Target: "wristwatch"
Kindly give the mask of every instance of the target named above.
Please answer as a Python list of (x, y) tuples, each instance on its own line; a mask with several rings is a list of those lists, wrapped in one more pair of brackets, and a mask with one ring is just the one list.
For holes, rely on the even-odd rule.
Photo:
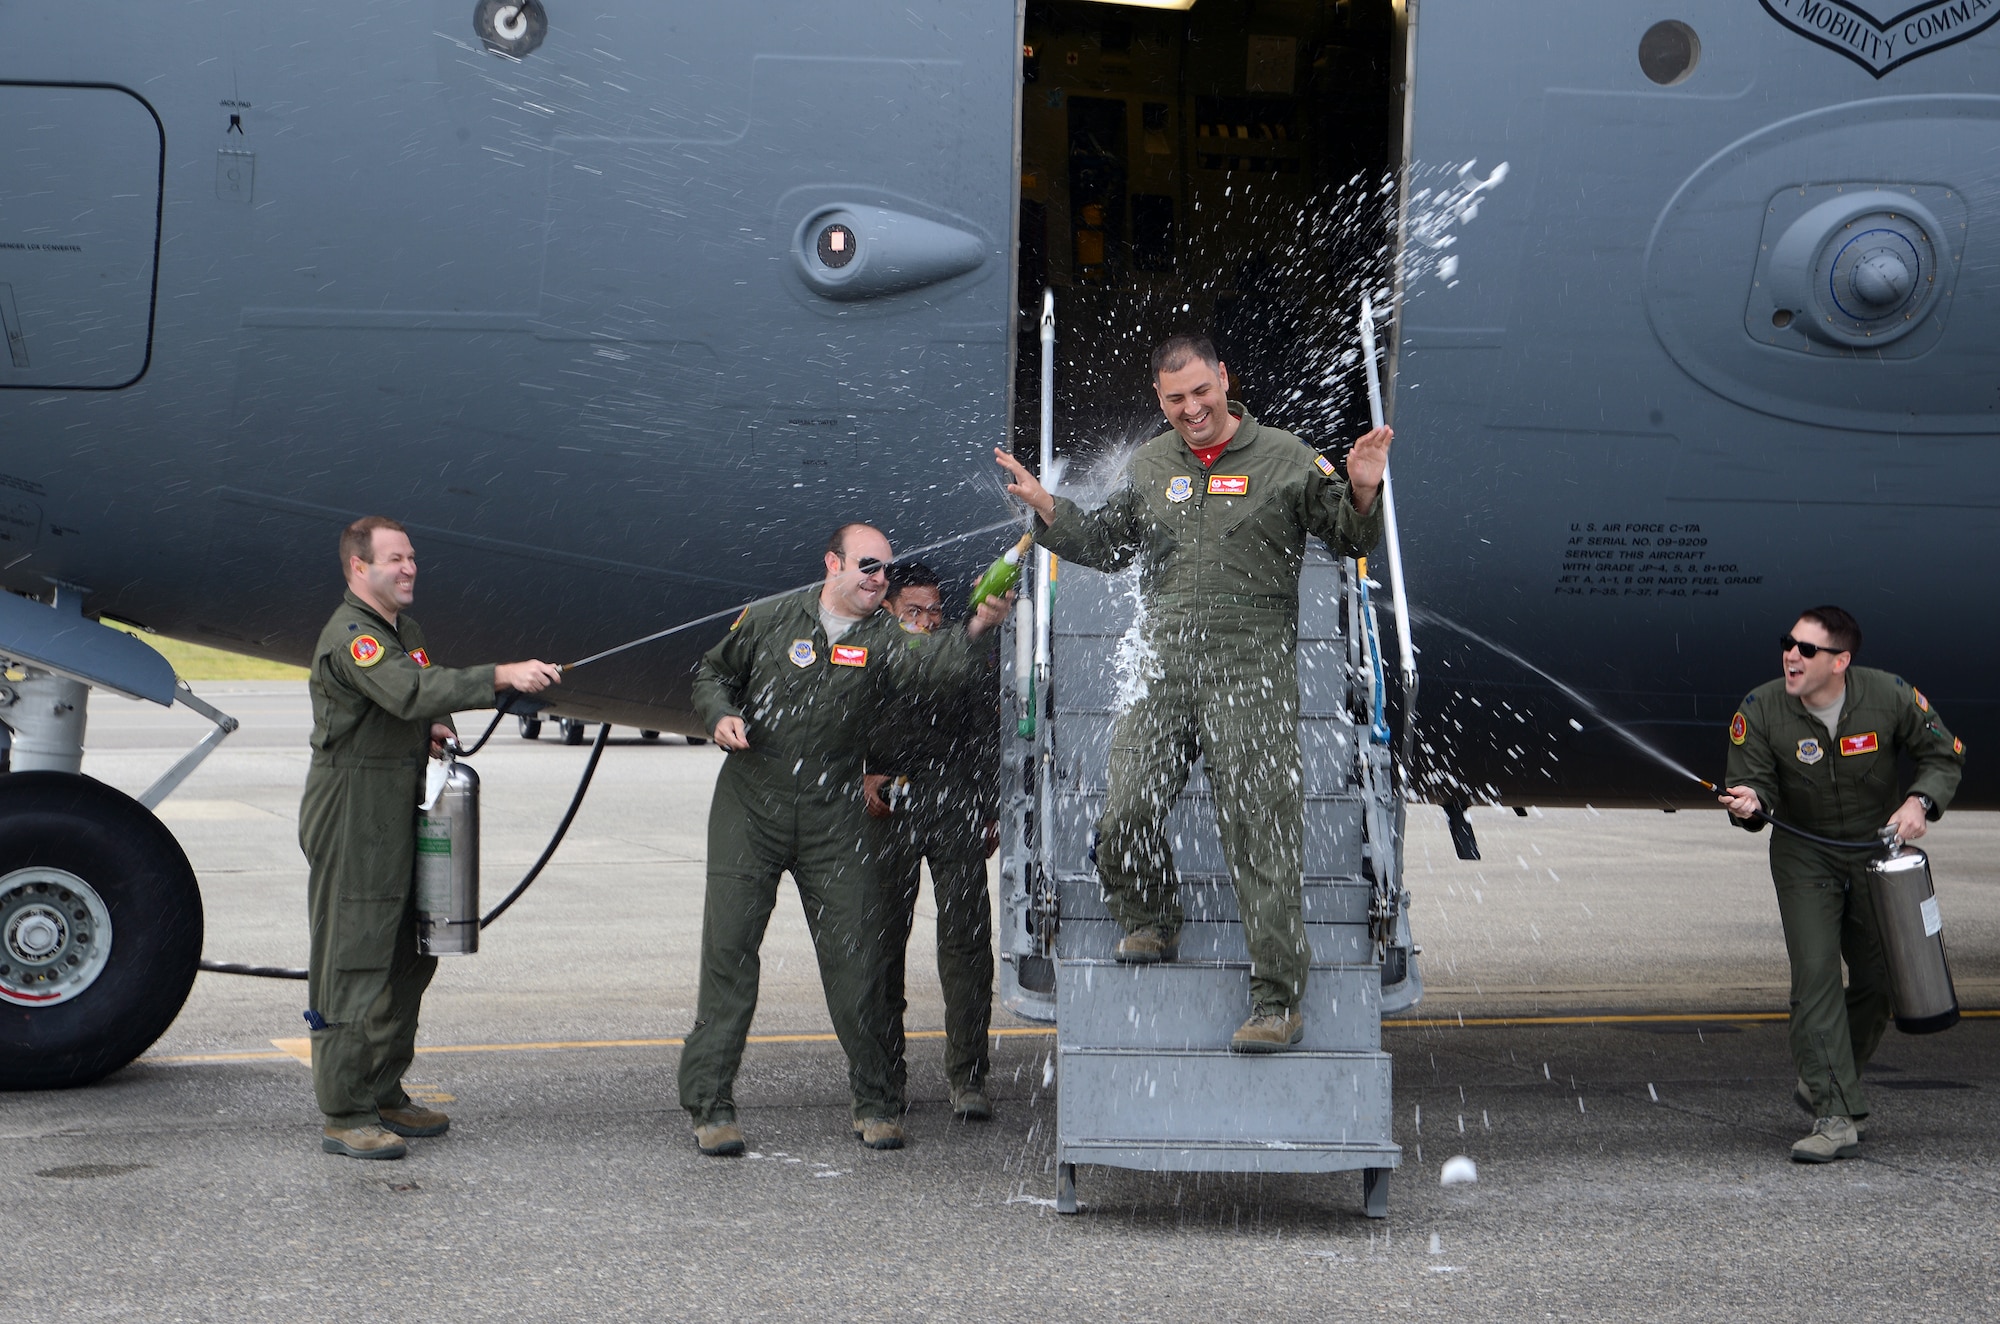
[(1918, 800), (1927, 817), (1937, 812), (1937, 804), (1929, 795), (1919, 792), (1912, 792), (1912, 798)]

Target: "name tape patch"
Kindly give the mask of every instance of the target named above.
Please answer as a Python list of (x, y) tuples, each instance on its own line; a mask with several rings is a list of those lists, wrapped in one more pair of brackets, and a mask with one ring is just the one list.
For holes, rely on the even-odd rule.
[(1249, 477), (1242, 475), (1211, 475), (1208, 480), (1207, 494), (1238, 496), (1248, 495)]
[(830, 660), (834, 666), (865, 667), (869, 651), (867, 647), (836, 644), (832, 646)]
[(350, 654), (356, 664), (365, 669), (378, 664), (383, 655), (383, 649), (379, 641), (374, 636), (364, 634), (353, 639), (349, 646)]
[(1840, 751), (1843, 757), (1877, 752), (1878, 747), (1878, 734), (1872, 731), (1840, 738)]

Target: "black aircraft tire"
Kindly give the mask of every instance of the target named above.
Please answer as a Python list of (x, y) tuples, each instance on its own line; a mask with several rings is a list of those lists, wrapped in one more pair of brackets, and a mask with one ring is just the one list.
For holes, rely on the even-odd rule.
[(585, 726), (584, 722), (579, 719), (562, 719), (561, 724), (561, 738), (564, 745), (576, 746), (583, 743)]
[(70, 999), (40, 1008), (0, 1000), (0, 1090), (53, 1089), (86, 1085), (122, 1067), (146, 1050), (176, 1018), (194, 982), (203, 941), (204, 919), (196, 877), (179, 843), (151, 812), (125, 794), (83, 775), (36, 771), (0, 775), (0, 879), (27, 867), (62, 869), (92, 888), (109, 911), (112, 939), (106, 963), (94, 981)]

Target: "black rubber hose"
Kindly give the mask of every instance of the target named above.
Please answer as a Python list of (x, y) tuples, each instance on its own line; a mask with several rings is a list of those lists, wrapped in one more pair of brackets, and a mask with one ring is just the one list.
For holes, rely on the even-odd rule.
[(1754, 816), (1780, 830), (1821, 845), (1839, 849), (1858, 850), (1885, 850), (1885, 843), (1880, 839), (1865, 841), (1850, 841), (1835, 839), (1819, 835), (1779, 820), (1762, 809), (1754, 810)]
[(303, 980), (308, 979), (308, 971), (300, 969), (260, 966), (205, 960), (198, 962), (198, 969), (202, 971), (272, 979)]
[[(479, 922), (482, 931), (508, 909), (532, 884), (550, 861), (570, 828), (591, 783), (612, 725), (606, 722), (601, 727), (572, 799), (552, 837), (536, 862), (510, 894)], [(309, 977), (305, 969), (260, 966), (204, 960), (197, 963), (200, 971), (254, 977), (303, 981)], [(475, 751), (490, 737), (500, 718), (506, 713), (497, 713), (492, 725), (467, 754)]]
[(504, 700), (489, 725), (477, 740), (468, 748), (459, 749), (457, 757), (468, 758), (476, 754), (493, 735), (500, 722), (508, 713)]
[(551, 859), (563, 840), (577, 813), (591, 782), (611, 729), (611, 723), (602, 724), (573, 797), (562, 819), (540, 857), (516, 887), (479, 922), (482, 931), (500, 917), (534, 882)]

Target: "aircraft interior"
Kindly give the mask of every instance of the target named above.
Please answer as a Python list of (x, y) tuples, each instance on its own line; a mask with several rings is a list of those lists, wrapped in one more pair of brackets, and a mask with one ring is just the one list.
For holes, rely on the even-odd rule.
[(1367, 406), (1353, 362), (1330, 384), (1338, 343), (1351, 343), (1360, 293), (1388, 273), (1394, 193), (1382, 189), (1399, 151), (1401, 43), (1391, 0), (1203, 0), (1178, 9), (1079, 0), (1038, 0), (1027, 7), (1022, 90), (1017, 345), (1014, 428), (1017, 445), (1032, 454), (1038, 429), (1038, 318), (1044, 287), (1055, 291), (1057, 319), (1056, 439), (1058, 450), (1081, 458), (1143, 438), (1151, 422), (1143, 368), (1152, 344), (1178, 330), (1209, 330), (1232, 375), (1232, 391), (1260, 418), (1333, 450), (1366, 428)]

